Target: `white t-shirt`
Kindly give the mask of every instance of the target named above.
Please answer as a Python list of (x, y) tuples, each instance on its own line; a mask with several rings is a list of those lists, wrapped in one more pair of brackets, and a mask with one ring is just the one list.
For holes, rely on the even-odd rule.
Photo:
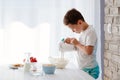
[(82, 45), (89, 46), (94, 46), (94, 50), (92, 54), (90, 55), (89, 55), (85, 53), (84, 53), (78, 49), (77, 50), (77, 56), (76, 54), (77, 60), (79, 67), (79, 68), (83, 69), (81, 68), (92, 68), (96, 66), (97, 66), (96, 57), (95, 53), (96, 55), (95, 51), (96, 52), (97, 37), (96, 33), (92, 26), (89, 26), (86, 30), (80, 33), (80, 35), (79, 40)]
[(92, 54), (90, 55), (86, 55), (88, 54), (84, 53), (78, 49), (76, 49), (73, 45), (65, 43), (60, 43), (60, 45), (59, 49), (64, 52), (71, 51), (72, 51), (76, 50), (77, 52), (76, 56), (77, 58), (78, 65), (80, 69), (87, 68), (93, 68), (97, 66), (95, 49), (96, 51), (97, 38), (96, 33), (93, 27), (91, 26), (89, 26), (86, 30), (80, 33), (79, 41), (82, 45), (89, 46), (94, 46), (94, 50)]

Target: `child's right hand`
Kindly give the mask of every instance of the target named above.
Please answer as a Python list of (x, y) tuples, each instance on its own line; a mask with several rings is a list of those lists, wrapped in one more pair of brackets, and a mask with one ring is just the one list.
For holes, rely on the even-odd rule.
[(70, 44), (71, 42), (71, 38), (66, 38), (64, 41), (65, 43)]

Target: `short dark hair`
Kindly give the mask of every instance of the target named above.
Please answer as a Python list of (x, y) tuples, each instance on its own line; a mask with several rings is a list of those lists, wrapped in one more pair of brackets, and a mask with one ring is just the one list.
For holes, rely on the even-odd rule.
[(77, 21), (80, 20), (84, 21), (85, 22), (84, 18), (81, 13), (77, 10), (73, 8), (73, 9), (70, 10), (65, 14), (64, 19), (63, 21), (65, 25), (72, 24), (77, 24)]

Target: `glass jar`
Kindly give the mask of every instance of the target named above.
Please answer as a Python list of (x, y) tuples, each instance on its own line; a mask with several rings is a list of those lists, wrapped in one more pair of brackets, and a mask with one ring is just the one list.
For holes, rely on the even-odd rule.
[(32, 62), (31, 64), (30, 73), (33, 75), (38, 76), (38, 75), (42, 76), (42, 68), (41, 64), (39, 64), (36, 62)]
[(25, 53), (25, 59), (24, 68), (24, 72), (29, 72), (30, 70), (31, 65), (30, 62), (30, 57), (31, 53)]

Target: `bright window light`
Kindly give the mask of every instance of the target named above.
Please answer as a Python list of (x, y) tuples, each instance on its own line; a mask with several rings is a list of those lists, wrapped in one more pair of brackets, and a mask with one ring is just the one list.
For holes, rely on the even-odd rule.
[[(2, 45), (0, 45), (0, 56), (3, 56), (0, 58), (0, 62), (1, 64), (16, 63), (22, 63), (25, 56), (24, 53), (29, 52), (33, 54), (31, 55), (37, 57), (38, 61), (41, 62), (47, 62), (47, 59), (49, 55), (49, 47), (50, 31), (50, 25), (48, 23), (44, 23), (37, 26), (38, 27), (31, 28), (20, 22), (14, 22), (10, 25), (11, 26), (5, 29), (0, 29), (1, 37), (0, 43), (2, 43)], [(4, 59), (4, 63), (3, 61)]]

